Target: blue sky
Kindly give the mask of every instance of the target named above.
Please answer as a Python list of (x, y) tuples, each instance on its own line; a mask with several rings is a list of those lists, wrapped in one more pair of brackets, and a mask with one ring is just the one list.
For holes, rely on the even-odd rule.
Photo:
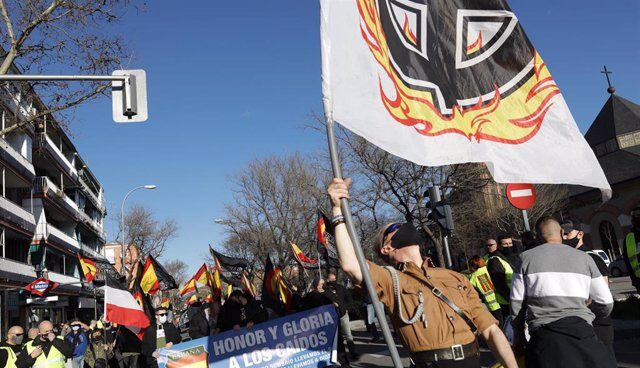
[[(116, 223), (122, 198), (129, 188), (145, 184), (157, 184), (156, 191), (139, 191), (128, 198), (127, 205), (142, 204), (151, 207), (159, 218), (173, 218), (179, 222), (179, 236), (171, 242), (163, 259), (183, 258), (195, 272), (207, 250), (207, 244), (219, 245), (224, 230), (211, 219), (223, 216), (223, 205), (232, 198), (230, 177), (242, 169), (251, 159), (290, 152), (309, 152), (325, 149), (324, 136), (304, 128), (312, 111), (321, 112), (319, 25), (319, 6), (317, 1), (297, 0), (259, 1), (209, 1), (182, 2), (180, 7), (169, 1), (151, 1), (143, 13), (132, 9), (118, 27), (136, 54), (128, 67), (146, 69), (148, 82), (149, 122), (133, 125), (118, 125), (111, 121), (111, 102), (105, 99), (82, 106), (71, 125), (74, 143), (105, 188), (108, 212), (107, 229), (110, 240), (116, 235)], [(530, 38), (545, 60), (562, 91), (582, 131), (586, 130), (607, 98), (605, 78), (599, 72), (604, 64), (613, 71), (612, 80), (620, 95), (640, 104), (640, 50), (637, 46), (640, 30), (637, 20), (640, 16), (640, 3), (636, 0), (597, 1), (593, 0), (517, 0), (510, 2)]]

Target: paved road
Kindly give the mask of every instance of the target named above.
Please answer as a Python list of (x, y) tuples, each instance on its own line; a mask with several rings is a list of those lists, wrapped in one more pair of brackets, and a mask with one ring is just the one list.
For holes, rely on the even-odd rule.
[(616, 300), (623, 300), (633, 295), (640, 297), (637, 293), (637, 291), (632, 285), (629, 276), (622, 276), (624, 277), (610, 278), (610, 287), (615, 301)]
[[(615, 338), (614, 347), (619, 367), (622, 368), (640, 368), (640, 320), (628, 321), (614, 320)], [(357, 323), (361, 321), (355, 321), (356, 328), (353, 332), (354, 338), (358, 351), (362, 356), (358, 361), (351, 364), (354, 367), (370, 368), (377, 367), (392, 367), (392, 362), (389, 356), (389, 351), (386, 345), (383, 341), (376, 343), (371, 343), (371, 335), (364, 329), (362, 324)], [(481, 349), (481, 363), (483, 367), (490, 367), (495, 361), (491, 352), (486, 347)], [(407, 352), (400, 344), (400, 341), (396, 339), (396, 343), (402, 359), (404, 367), (409, 367), (409, 360)]]

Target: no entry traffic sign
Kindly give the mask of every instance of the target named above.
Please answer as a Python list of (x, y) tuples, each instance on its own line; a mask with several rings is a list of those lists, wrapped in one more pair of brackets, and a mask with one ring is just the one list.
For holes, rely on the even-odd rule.
[(532, 184), (508, 184), (506, 187), (506, 194), (510, 204), (517, 208), (522, 210), (526, 210), (531, 208), (535, 202), (536, 198), (536, 190)]

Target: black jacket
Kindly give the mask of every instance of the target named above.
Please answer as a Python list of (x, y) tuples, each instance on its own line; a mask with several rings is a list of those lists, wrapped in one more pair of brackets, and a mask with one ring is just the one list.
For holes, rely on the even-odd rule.
[(302, 300), (302, 310), (307, 310), (319, 307), (325, 305), (332, 304), (332, 301), (326, 294), (318, 292), (314, 290), (308, 293)]
[[(157, 365), (156, 359), (151, 356), (158, 348), (162, 348), (165, 346), (159, 347), (157, 345), (157, 325), (155, 326), (151, 326), (146, 329), (143, 336), (141, 349), (141, 353), (145, 356), (148, 367), (156, 367)], [(166, 343), (179, 344), (182, 340), (181, 335), (176, 327), (173, 323), (167, 322), (162, 325), (165, 335)]]
[(136, 335), (132, 331), (127, 328), (123, 326), (119, 326), (116, 335), (116, 349), (121, 353), (141, 353), (141, 342)]
[(325, 294), (331, 299), (338, 304), (338, 312), (340, 317), (344, 316), (348, 312), (348, 308), (350, 303), (352, 299), (346, 288), (342, 285), (336, 282), (326, 282), (325, 285)]
[(189, 321), (189, 336), (193, 339), (201, 338), (202, 337), (209, 336), (211, 332), (210, 329), (209, 322), (206, 318), (206, 315), (202, 309), (195, 314), (193, 316)]
[(223, 313), (218, 318), (218, 326), (221, 332), (222, 331), (232, 330), (235, 325), (239, 325), (241, 327), (245, 327), (249, 321), (257, 324), (268, 320), (268, 312), (259, 301), (251, 299), (244, 305), (228, 302), (224, 305), (228, 307), (223, 309)]
[[(52, 347), (54, 347), (63, 355), (67, 358), (71, 358), (73, 354), (74, 349), (74, 345), (59, 338), (56, 338), (52, 341), (47, 340), (43, 341), (38, 338), (36, 338), (33, 343), (33, 346), (42, 346), (43, 354), (48, 355)], [(21, 353), (16, 362), (16, 367), (21, 368), (25, 368), (33, 366), (37, 358), (32, 358), (27, 351), (26, 347), (24, 347)]]
[[(506, 271), (499, 259), (494, 258), (490, 258), (487, 264), (487, 270), (495, 287), (495, 291), (509, 301), (510, 299), (510, 285), (507, 284), (506, 275)], [(490, 257), (496, 256), (500, 258), (510, 264), (514, 272), (517, 271), (509, 260), (503, 254), (497, 251), (490, 255)]]
[[(4, 341), (0, 343), (0, 347), (10, 347), (18, 358), (22, 352), (23, 347), (21, 346), (23, 345), (11, 345), (9, 344), (5, 341)], [(0, 350), (0, 367), (5, 367), (7, 363), (8, 357), (7, 352), (5, 349), (1, 349), (3, 350)]]

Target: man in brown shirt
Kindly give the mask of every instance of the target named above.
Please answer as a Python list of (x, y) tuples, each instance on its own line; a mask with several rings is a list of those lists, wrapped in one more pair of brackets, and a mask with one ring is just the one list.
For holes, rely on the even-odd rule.
[[(480, 367), (478, 346), (472, 329), (477, 329), (501, 363), (508, 368), (516, 368), (517, 364), (509, 344), (494, 318), (483, 305), (477, 293), (464, 275), (446, 269), (430, 267), (420, 253), (417, 232), (411, 224), (396, 223), (385, 226), (378, 235), (376, 244), (380, 255), (388, 264), (396, 268), (383, 268), (369, 261), (369, 270), (379, 298), (391, 313), (392, 320), (417, 367), (459, 368)], [(363, 278), (341, 213), (340, 198), (349, 198), (348, 188), (350, 180), (334, 179), (328, 189), (331, 200), (336, 243), (341, 267), (356, 285), (363, 285)], [(436, 295), (439, 291), (465, 314), (464, 319), (449, 305)]]

